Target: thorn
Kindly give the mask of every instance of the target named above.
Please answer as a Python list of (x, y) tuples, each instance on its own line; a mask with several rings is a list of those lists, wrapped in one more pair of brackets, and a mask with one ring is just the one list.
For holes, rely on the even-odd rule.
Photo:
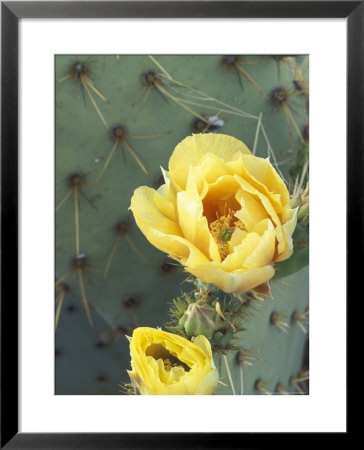
[(68, 286), (61, 283), (61, 284), (58, 285), (57, 288), (60, 292), (60, 294), (58, 300), (56, 301), (57, 305), (55, 320), (55, 331), (56, 331), (58, 324), (65, 295), (68, 291), (69, 290)]
[(309, 312), (307, 311), (303, 313), (294, 312), (292, 316), (292, 320), (297, 324), (304, 334), (307, 334), (308, 331), (307, 328), (303, 325), (308, 323)]
[(80, 78), (82, 85), (85, 89), (95, 109), (101, 120), (106, 128), (109, 129), (109, 127), (99, 108), (94, 99), (89, 89), (89, 85), (85, 79), (83, 78), (85, 77), (80, 77)]
[(259, 134), (261, 124), (262, 120), (263, 113), (261, 112), (258, 119), (256, 131), (254, 141), (253, 148), (252, 152), (254, 156), (256, 154), (256, 150)]
[(55, 210), (55, 212), (58, 212), (59, 210), (70, 196), (72, 195), (73, 191), (73, 189), (70, 189), (64, 198), (60, 201)]
[(82, 270), (80, 267), (78, 270), (77, 268), (79, 280), (81, 293), (81, 297), (88, 319), (91, 328), (93, 328), (93, 321), (92, 319), (88, 301), (86, 296), (84, 284), (83, 279)]
[(104, 165), (96, 179), (96, 183), (98, 183), (102, 177), (110, 162), (114, 154), (117, 147), (120, 143), (120, 141), (119, 140), (115, 140), (115, 142), (112, 148)]
[(230, 384), (233, 394), (234, 395), (236, 395), (235, 389), (232, 378), (228, 362), (227, 357), (226, 355), (223, 355), (223, 357), (226, 369)]
[(288, 332), (287, 328), (290, 328), (290, 325), (283, 321), (282, 319), (286, 317), (286, 314), (283, 312), (273, 312), (270, 319), (271, 323), (278, 327), (280, 330), (287, 334), (288, 334)]
[(257, 380), (255, 384), (255, 388), (259, 391), (267, 395), (272, 395), (272, 393), (267, 390), (265, 386), (265, 382), (263, 380), (259, 379), (260, 380)]
[(146, 175), (149, 175), (149, 173), (143, 164), (138, 156), (130, 145), (126, 140), (127, 139), (123, 139), (122, 144), (124, 144), (127, 149), (131, 155), (135, 160), (140, 167)]
[(282, 395), (288, 395), (288, 391), (287, 393), (284, 389), (284, 386), (280, 383), (278, 383), (276, 387), (276, 392)]

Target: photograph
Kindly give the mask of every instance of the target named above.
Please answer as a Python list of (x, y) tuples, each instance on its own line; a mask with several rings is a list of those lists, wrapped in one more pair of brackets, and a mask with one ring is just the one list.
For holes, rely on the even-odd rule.
[(54, 306), (55, 360), (54, 394), (59, 395), (309, 395), (309, 54), (100, 54), (54, 54), (55, 174), (55, 302)]

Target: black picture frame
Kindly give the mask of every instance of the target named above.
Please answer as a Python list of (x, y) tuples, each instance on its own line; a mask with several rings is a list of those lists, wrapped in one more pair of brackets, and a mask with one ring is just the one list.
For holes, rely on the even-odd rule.
[[(363, 197), (364, 101), (364, 36), (363, 32), (364, 18), (364, 1), (199, 1), (193, 2), (137, 1), (109, 2), (105, 1), (85, 2), (40, 2), (6, 2), (1, 3), (1, 27), (2, 63), (1, 82), (2, 94), (1, 103), (1, 323), (1, 449), (104, 449), (169, 448), (260, 448), (263, 442), (269, 448), (268, 441), (278, 438), (276, 434), (236, 433), (185, 433), (181, 434), (159, 433), (33, 433), (18, 433), (18, 305), (17, 301), (18, 279), (18, 80), (18, 21), (22, 18), (238, 18), (347, 18), (347, 71), (348, 77), (347, 100), (347, 299), (354, 296), (354, 289), (363, 273), (363, 263), (354, 262), (352, 257), (363, 250)], [(280, 437), (280, 446), (284, 448), (288, 439), (292, 440), (292, 433)], [(310, 432), (300, 437), (300, 444), (311, 438)], [(349, 436), (345, 432), (334, 438)], [(317, 433), (314, 444), (319, 445)]]

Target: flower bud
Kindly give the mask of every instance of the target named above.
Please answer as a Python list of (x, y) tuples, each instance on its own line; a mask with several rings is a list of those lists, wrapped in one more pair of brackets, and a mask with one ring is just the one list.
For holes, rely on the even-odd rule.
[(297, 222), (301, 224), (301, 225), (305, 227), (309, 225), (309, 183), (307, 182), (305, 189), (300, 188), (298, 193), (291, 198), (290, 203), (291, 208), (298, 208), (297, 218)]
[(215, 308), (204, 302), (198, 302), (196, 303), (191, 303), (179, 321), (179, 325), (189, 337), (200, 335), (203, 335), (209, 339), (213, 337), (214, 333), (220, 328), (223, 322), (217, 313)]
[(146, 395), (210, 395), (214, 393), (219, 379), (219, 374), (213, 360), (210, 342), (202, 335), (195, 337), (192, 342), (180, 336), (157, 329), (145, 327), (135, 328), (132, 337), (128, 337), (130, 344), (131, 368), (128, 372), (133, 388), (137, 394)]
[(301, 207), (298, 212), (297, 219), (299, 223), (303, 226), (308, 226), (309, 222), (309, 205), (308, 200), (306, 204), (305, 202)]
[(291, 197), (289, 204), (292, 209), (294, 209), (301, 206), (302, 202), (301, 197), (298, 195)]
[(207, 293), (215, 293), (219, 292), (219, 289), (215, 286), (212, 284), (206, 283), (197, 278), (196, 277), (195, 282), (196, 288), (201, 291)]

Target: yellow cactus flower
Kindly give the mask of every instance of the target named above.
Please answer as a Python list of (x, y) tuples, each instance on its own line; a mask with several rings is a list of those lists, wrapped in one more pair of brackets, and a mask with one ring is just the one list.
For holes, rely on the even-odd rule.
[(177, 145), (169, 161), (169, 171), (163, 171), (165, 183), (157, 190), (144, 186), (135, 189), (130, 206), (137, 224), (150, 243), (181, 263), (186, 270), (204, 282), (213, 284), (227, 293), (239, 293), (250, 290), (268, 281), (275, 274), (274, 262), (285, 260), (292, 254), (293, 246), (291, 237), (296, 225), (297, 208), (291, 209), (289, 192), (284, 182), (268, 160), (253, 155), (243, 142), (231, 136), (213, 133), (191, 135)]
[(192, 342), (180, 336), (157, 329), (145, 327), (139, 327), (134, 330), (131, 338), (129, 338), (132, 370), (128, 371), (131, 381), (137, 392), (143, 395), (208, 395), (213, 394), (218, 382), (218, 372), (214, 364), (210, 343), (205, 336), (197, 336)]

